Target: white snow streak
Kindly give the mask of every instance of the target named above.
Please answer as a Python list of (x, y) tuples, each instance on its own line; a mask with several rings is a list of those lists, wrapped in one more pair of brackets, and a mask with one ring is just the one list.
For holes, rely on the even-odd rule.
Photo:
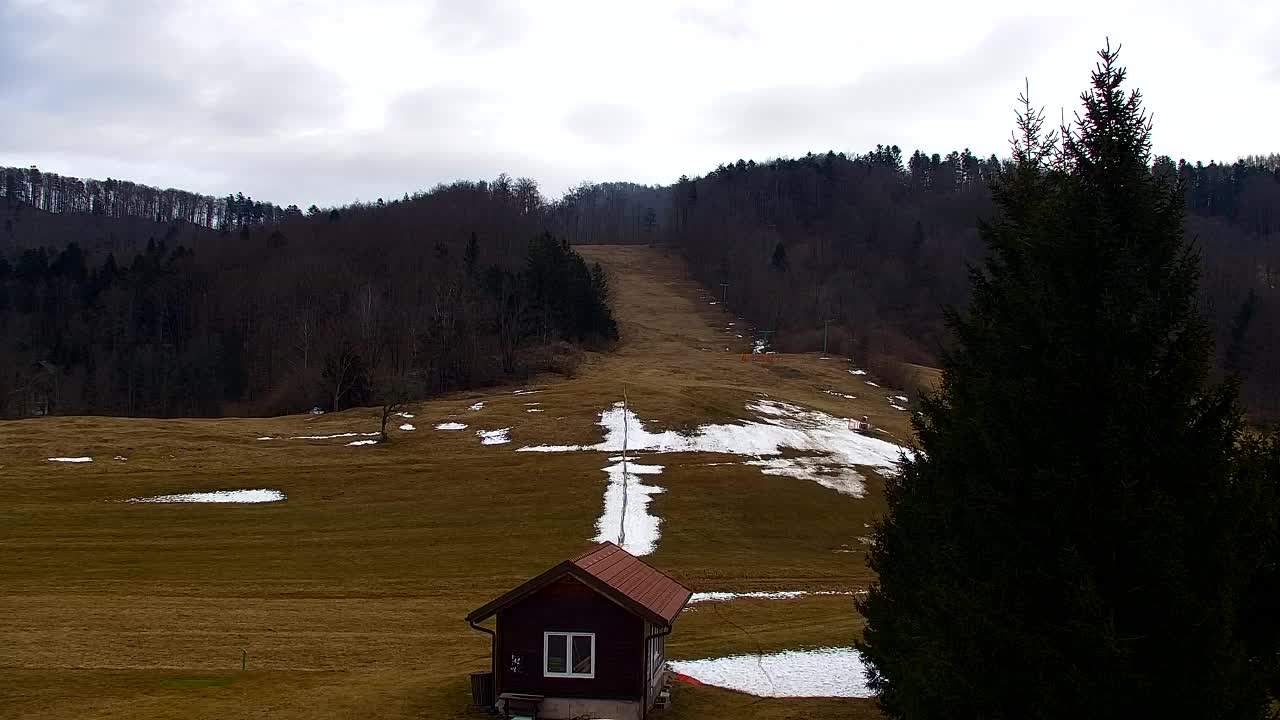
[(760, 697), (872, 697), (873, 693), (866, 683), (866, 668), (860, 653), (851, 648), (823, 648), (814, 650), (795, 650), (763, 655), (745, 655), (687, 661), (673, 661), (669, 664), (674, 672), (689, 676), (705, 684), (728, 688)]
[(512, 393), (515, 395), (523, 395), (537, 393), (542, 391), (535, 389), (524, 389), (520, 390), (517, 390)]
[(293, 436), (288, 439), (321, 440), (361, 436), (366, 437), (380, 436), (380, 432), (359, 433), (351, 432), (326, 435)]
[(881, 386), (876, 383), (868, 380), (869, 381), (864, 381), (866, 385), (874, 387), (879, 387)]
[(893, 398), (903, 403), (907, 403), (909, 402), (909, 398), (905, 396), (899, 395), (895, 396)]
[(707, 602), (724, 602), (742, 598), (779, 600), (794, 599), (809, 596), (854, 595), (848, 591), (765, 591), (735, 592), (713, 591), (711, 592), (699, 592), (693, 593), (688, 603), (689, 605)]
[(75, 463), (83, 463), (92, 462), (94, 458), (88, 457), (53, 457), (46, 460), (52, 462)]
[(474, 411), (478, 411), (484, 408), (485, 402), (478, 402), (470, 406), (470, 410)]
[(415, 425), (406, 423), (399, 426), (399, 429), (403, 431), (412, 431), (416, 430)]
[(280, 501), (286, 499), (286, 495), (282, 491), (265, 489), (248, 489), (246, 490), (230, 490), (166, 495), (143, 498), (131, 498), (126, 502), (141, 503), (260, 503)]
[(446, 422), (435, 425), (435, 429), (438, 430), (450, 431), (463, 430), (467, 428), (466, 424), (455, 422)]
[(645, 555), (653, 552), (659, 538), (660, 519), (647, 511), (652, 495), (664, 492), (663, 487), (642, 484), (640, 476), (661, 474), (663, 465), (643, 465), (629, 460), (605, 466), (604, 471), (610, 476), (604, 498), (604, 510), (596, 522), (597, 534), (593, 540), (597, 542), (609, 541), (618, 544), (633, 555)]
[(405, 412), (398, 412), (397, 415), (402, 418), (411, 419), (415, 417), (414, 414)]
[(849, 372), (850, 374), (858, 376), (865, 375), (867, 374), (865, 370), (857, 369), (850, 369)]
[(510, 442), (510, 435), (511, 427), (492, 430), (478, 430), (476, 434), (481, 440), (481, 445), (490, 445), (505, 444)]
[(361, 446), (377, 444), (378, 440), (360, 440), (347, 443), (348, 446)]
[(794, 599), (809, 594), (805, 591), (767, 591), (738, 593), (734, 592), (716, 592), (703, 592), (693, 593), (688, 602), (689, 605), (705, 602), (723, 602), (741, 598), (768, 599)]

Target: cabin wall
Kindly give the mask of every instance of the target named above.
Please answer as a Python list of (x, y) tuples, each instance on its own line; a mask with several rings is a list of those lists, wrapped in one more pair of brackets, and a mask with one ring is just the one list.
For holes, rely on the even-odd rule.
[(653, 707), (665, 681), (665, 674), (666, 657), (665, 653), (666, 635), (651, 638), (650, 636), (665, 631), (665, 627), (651, 624), (646, 622), (644, 626), (644, 637), (648, 638), (644, 654), (645, 658), (645, 705), (649, 708)]
[[(497, 663), (495, 674), (498, 693), (515, 692), (567, 698), (603, 698), (637, 700), (646, 695), (641, 681), (646, 679), (647, 664), (642, 648), (644, 621), (572, 577), (566, 576), (498, 612)], [(595, 632), (595, 677), (591, 679), (543, 677), (543, 632)]]

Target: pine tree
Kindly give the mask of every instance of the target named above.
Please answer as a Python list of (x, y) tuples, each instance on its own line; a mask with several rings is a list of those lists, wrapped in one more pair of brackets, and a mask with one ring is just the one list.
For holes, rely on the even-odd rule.
[(990, 258), (972, 274), (972, 298), (966, 313), (949, 318), (957, 342), (944, 361), (944, 383), (915, 420), (920, 450), (887, 485), (888, 515), (877, 529), (871, 564), (880, 581), (860, 607), (868, 622), (862, 649), (883, 709), (894, 718), (1131, 718), (1144, 717), (1261, 718), (1267, 713), (1268, 691), (1277, 688), (1276, 459), (1244, 441), (1234, 386), (1207, 385), (1213, 342), (1196, 310), (1199, 259), (1183, 239), (1181, 190), (1150, 172), (1150, 124), (1137, 93), (1120, 89), (1126, 74), (1108, 44), (1073, 130), (1064, 129), (1060, 145), (1025, 98), (1015, 142), (1015, 167), (996, 184), (999, 219), (981, 228)]

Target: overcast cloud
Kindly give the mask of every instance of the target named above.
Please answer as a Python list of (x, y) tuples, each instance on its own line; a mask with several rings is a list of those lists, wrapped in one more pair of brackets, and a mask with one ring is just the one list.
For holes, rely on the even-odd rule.
[(681, 174), (703, 174), (720, 163), (827, 151), (864, 151), (881, 142), (942, 153), (967, 147), (979, 155), (1006, 154), (1016, 97), (1029, 77), (1033, 102), (1070, 117), (1104, 37), (1123, 44), (1122, 60), (1155, 116), (1155, 152), (1205, 161), (1280, 150), (1280, 2), (1074, 3), (1071, 15), (1026, 15), (1024, 2), (861, 3), (852, 1), (614, 2), (606, 0), (325, 2), (308, 0), (228, 2), (0, 0), (0, 165), (29, 165), (80, 177), (116, 177), (216, 194), (238, 191), (282, 204), (333, 204), (401, 195), (442, 181), (495, 177), (499, 172), (535, 177), (550, 198), (584, 179), (669, 183)]

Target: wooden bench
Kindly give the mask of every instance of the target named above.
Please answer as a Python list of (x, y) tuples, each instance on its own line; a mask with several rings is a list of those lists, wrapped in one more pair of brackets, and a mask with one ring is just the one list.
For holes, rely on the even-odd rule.
[(532, 720), (537, 720), (540, 706), (546, 696), (518, 693), (501, 693), (498, 699), (503, 702), (503, 718), (528, 718)]

